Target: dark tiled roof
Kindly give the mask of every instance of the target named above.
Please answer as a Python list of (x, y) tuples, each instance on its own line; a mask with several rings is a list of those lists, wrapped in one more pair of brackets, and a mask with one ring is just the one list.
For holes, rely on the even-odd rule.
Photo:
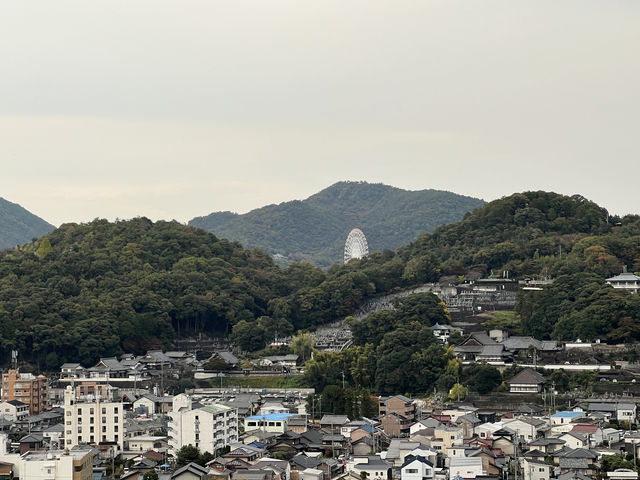
[(509, 384), (533, 384), (537, 385), (545, 382), (545, 377), (529, 368), (522, 371), (506, 382)]

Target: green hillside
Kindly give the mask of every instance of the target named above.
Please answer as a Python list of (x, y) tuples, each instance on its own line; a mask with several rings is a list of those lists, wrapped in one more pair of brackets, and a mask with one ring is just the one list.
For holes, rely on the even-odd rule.
[(37, 238), (53, 230), (55, 227), (38, 217), (34, 215), (19, 205), (8, 201), (0, 197), (0, 249), (9, 248), (29, 242), (34, 238)]
[[(351, 316), (368, 297), (428, 282), (458, 281), (506, 271), (516, 278), (554, 277), (555, 283), (541, 291), (519, 296), (518, 305), (523, 331), (544, 338), (604, 338), (611, 341), (640, 340), (640, 296), (607, 287), (604, 279), (620, 272), (624, 264), (631, 271), (640, 271), (640, 216), (609, 217), (601, 207), (580, 197), (570, 197), (544, 192), (524, 192), (486, 204), (455, 224), (442, 226), (394, 252), (385, 250), (345, 265), (335, 265), (325, 271), (308, 263), (293, 263), (286, 268), (276, 266), (270, 256), (259, 250), (250, 250), (201, 230), (174, 222), (153, 222), (144, 218), (113, 222), (98, 220), (85, 224), (66, 224), (38, 240), (0, 253), (0, 363), (6, 363), (11, 349), (17, 349), (22, 359), (55, 369), (63, 361), (80, 361), (88, 365), (100, 356), (170, 347), (176, 338), (198, 334), (229, 335), (244, 351), (259, 350), (274, 338)], [(372, 358), (386, 358), (406, 367), (406, 358), (394, 355), (393, 345), (404, 341), (416, 356), (416, 370), (428, 368), (428, 359), (420, 357), (423, 348), (413, 343), (414, 333), (444, 319), (429, 296), (404, 303), (405, 312), (374, 317), (358, 331), (361, 350), (373, 339), (388, 350), (371, 353)], [(379, 367), (388, 374), (368, 379), (382, 391), (391, 388), (385, 379), (396, 370)], [(417, 321), (421, 327), (408, 326)]]
[(351, 228), (360, 227), (367, 237), (370, 251), (389, 249), (393, 250), (412, 241), (420, 234), (431, 231), (441, 225), (458, 221), (468, 212), (482, 205), (481, 200), (448, 192), (433, 190), (409, 191), (381, 184), (371, 184), (364, 182), (339, 182), (304, 200), (266, 206), (243, 215), (236, 215), (229, 212), (220, 212), (192, 219), (188, 225), (200, 227), (221, 237), (237, 240), (248, 248), (260, 248), (271, 254), (280, 254), (291, 260), (305, 260), (324, 267), (341, 262), (345, 240)]

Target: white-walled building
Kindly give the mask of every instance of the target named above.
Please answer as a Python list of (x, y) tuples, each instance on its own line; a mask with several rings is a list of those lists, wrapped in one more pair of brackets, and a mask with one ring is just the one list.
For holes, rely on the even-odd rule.
[(6, 419), (10, 419), (14, 421), (20, 421), (25, 417), (29, 415), (29, 406), (26, 404), (18, 400), (9, 400), (0, 402), (0, 414)]
[(113, 444), (117, 452), (122, 452), (124, 440), (124, 410), (122, 402), (113, 400), (113, 389), (107, 385), (96, 386), (95, 394), (85, 395), (76, 395), (76, 389), (70, 386), (66, 387), (64, 401), (64, 446), (69, 449), (77, 445), (83, 444), (96, 445), (101, 444), (106, 445)]
[(524, 480), (549, 480), (551, 475), (551, 466), (544, 462), (539, 461), (531, 460), (525, 458), (523, 461), (523, 466)]
[(192, 408), (194, 405), (190, 397), (182, 393), (173, 398), (173, 411), (169, 413), (171, 419), (168, 426), (169, 430), (169, 450), (174, 456), (178, 450), (186, 445), (192, 445), (196, 447), (202, 452), (209, 452), (215, 455), (215, 451), (238, 441), (238, 418), (237, 409), (217, 404), (206, 405)]
[(478, 476), (484, 475), (482, 460), (480, 457), (455, 457), (450, 459), (450, 465), (449, 470), (450, 474), (450, 478), (459, 477), (466, 479), (476, 478)]
[(411, 457), (401, 466), (401, 480), (418, 480), (433, 479), (435, 476), (434, 466), (432, 462), (423, 457), (420, 456), (416, 457)]

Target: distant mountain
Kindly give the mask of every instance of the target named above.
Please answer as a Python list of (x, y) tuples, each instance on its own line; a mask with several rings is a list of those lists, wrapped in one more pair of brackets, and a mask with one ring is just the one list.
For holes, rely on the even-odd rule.
[(241, 215), (228, 212), (218, 212), (192, 219), (189, 224), (212, 232), (218, 236), (238, 241), (248, 248), (260, 248), (271, 254), (279, 254), (290, 260), (307, 260), (320, 266), (327, 266), (341, 262), (345, 240), (350, 230), (357, 227), (363, 230), (367, 238), (370, 251), (389, 249), (393, 250), (412, 241), (419, 235), (433, 230), (438, 226), (459, 221), (467, 213), (485, 204), (482, 200), (443, 191), (433, 190), (409, 191), (387, 185), (362, 182), (339, 182), (302, 201), (293, 201), (263, 207)]
[(56, 228), (42, 219), (31, 213), (19, 205), (8, 201), (0, 197), (0, 249), (9, 248), (29, 242), (34, 239), (50, 232)]

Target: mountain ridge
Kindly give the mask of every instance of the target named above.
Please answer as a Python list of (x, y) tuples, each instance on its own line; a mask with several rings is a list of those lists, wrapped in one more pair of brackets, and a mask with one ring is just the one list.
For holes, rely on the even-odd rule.
[(50, 232), (56, 228), (56, 227), (30, 212), (20, 205), (9, 201), (0, 196), (0, 249), (11, 248), (15, 246), (30, 242), (33, 238), (37, 238)]
[(484, 204), (483, 200), (440, 190), (428, 189), (412, 191), (379, 183), (373, 184), (365, 182), (342, 181), (334, 184), (302, 200), (296, 200), (263, 206), (241, 215), (230, 212), (215, 212), (206, 216), (196, 217), (189, 221), (188, 225), (202, 228), (219, 236), (238, 241), (248, 248), (260, 248), (273, 255), (278, 253), (291, 260), (306, 260), (321, 266), (328, 266), (341, 260), (343, 244), (349, 231), (355, 227), (361, 228), (367, 237), (371, 250), (395, 249), (410, 242), (423, 233), (431, 231), (440, 225), (461, 220), (464, 214)]

